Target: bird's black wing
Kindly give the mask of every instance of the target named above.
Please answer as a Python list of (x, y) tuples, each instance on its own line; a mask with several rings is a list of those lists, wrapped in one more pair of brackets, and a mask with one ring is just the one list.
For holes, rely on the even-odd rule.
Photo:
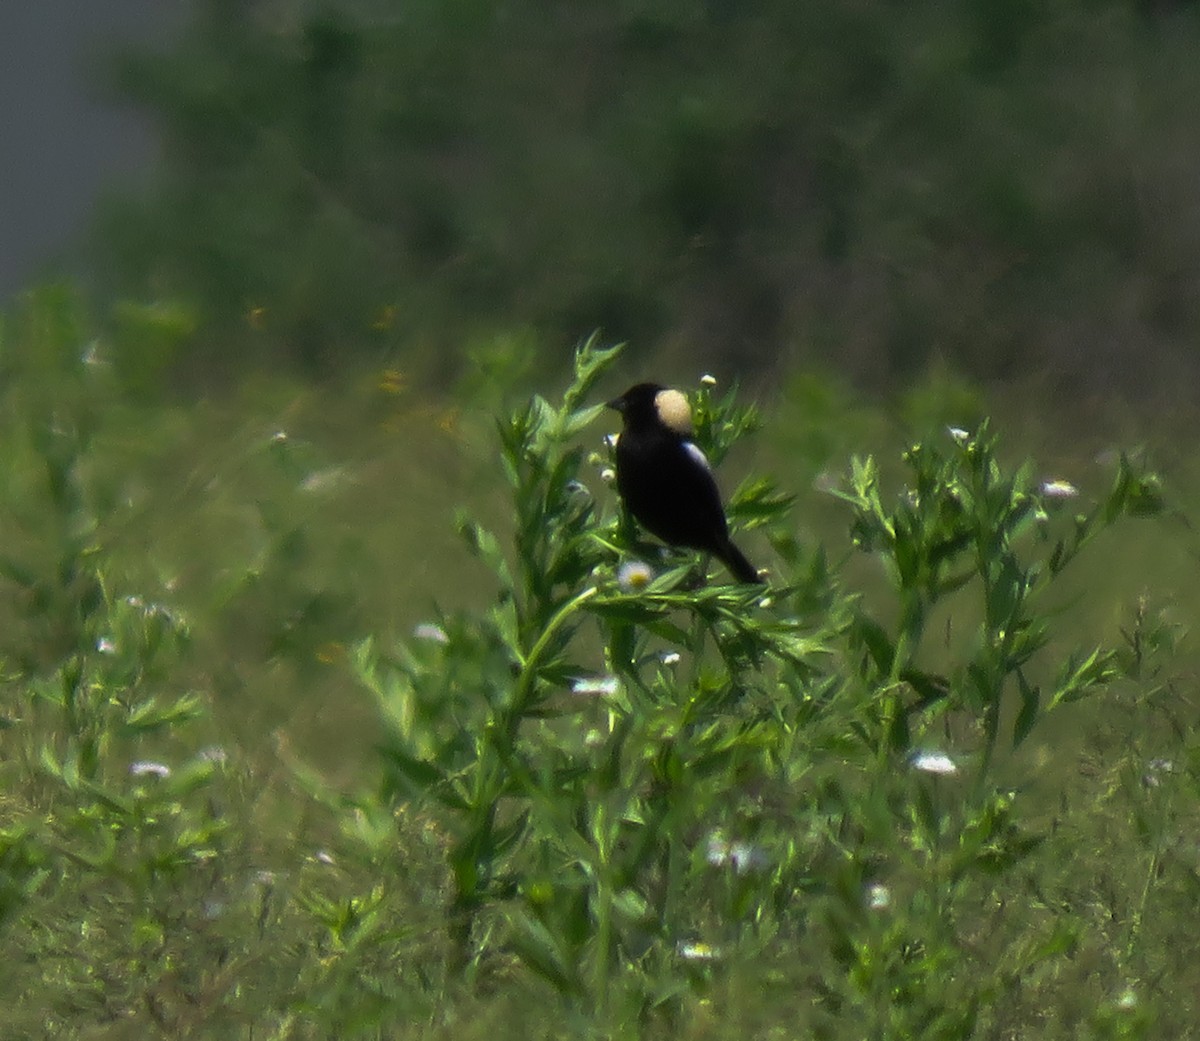
[(646, 436), (620, 439), (617, 452), (619, 490), (631, 513), (651, 533), (668, 543), (716, 553), (721, 553), (728, 542), (727, 528), (718, 488), (703, 453), (693, 443), (674, 437)]

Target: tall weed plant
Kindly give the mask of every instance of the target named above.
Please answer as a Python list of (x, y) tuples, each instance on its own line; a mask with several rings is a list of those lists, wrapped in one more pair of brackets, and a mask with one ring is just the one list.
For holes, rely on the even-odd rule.
[[(1001, 1035), (1036, 1013), (1023, 992), (1030, 977), (1051, 978), (1081, 943), (1079, 920), (1051, 906), (1012, 915), (1049, 832), (1014, 780), (1012, 755), (1056, 711), (1107, 691), (1129, 669), (1117, 646), (1064, 646), (1049, 592), (1089, 544), (1119, 519), (1161, 512), (1158, 479), (1122, 456), (1105, 496), (1090, 505), (1066, 481), (1036, 481), (1031, 467), (1005, 469), (990, 429), (944, 431), (906, 451), (907, 483), (888, 492), (872, 459), (856, 459), (837, 494), (849, 508), (853, 547), (883, 570), (888, 597), (855, 595), (819, 546), (800, 546), (788, 531), (792, 502), (766, 481), (750, 480), (731, 496), (733, 525), (763, 530), (777, 553), (767, 591), (698, 577), (692, 557), (649, 548), (615, 503), (610, 445), (597, 430), (601, 407), (586, 402), (618, 353), (588, 343), (577, 354), (575, 381), (557, 404), (539, 397), (498, 425), (502, 469), (511, 489), (514, 525), (505, 537), (461, 516), (458, 530), (490, 574), (496, 596), (485, 614), (443, 614), (397, 648), (366, 640), (354, 659), (385, 720), (383, 801), (426, 814), (444, 837), (450, 884), (443, 909), (448, 969), (477, 988), (523, 973), (541, 980), (582, 1023), (678, 1031), (719, 979), (759, 977), (765, 1004), (783, 1002), (814, 1036), (960, 1038)], [(756, 425), (757, 415), (702, 385), (695, 396), (698, 441), (714, 460)], [(962, 640), (939, 642), (930, 625), (947, 603)], [(1144, 1022), (1131, 1012), (1121, 1029)]]
[[(344, 792), (279, 744), (267, 751), (210, 744), (208, 691), (191, 687), (192, 626), (178, 605), (143, 593), (106, 533), (115, 501), (101, 437), (114, 392), (68, 299), (48, 292), (3, 331), (0, 581), (4, 590), (0, 923), (9, 1036), (308, 1037), (533, 1036), (811, 1036), (822, 1038), (1151, 1037), (1189, 1023), (1187, 908), (1195, 898), (1195, 761), (1170, 664), (1176, 629), (1145, 599), (1113, 635), (1076, 647), (1060, 588), (1114, 523), (1163, 511), (1159, 481), (1131, 458), (1120, 458), (1101, 497), (1003, 463), (991, 429), (939, 431), (904, 453), (905, 479), (892, 485), (872, 458), (856, 459), (834, 493), (847, 510), (851, 542), (838, 555), (795, 538), (792, 499), (763, 479), (746, 480), (729, 498), (730, 520), (772, 558), (766, 587), (735, 586), (691, 555), (649, 544), (619, 508), (597, 390), (619, 354), (589, 341), (576, 354), (574, 380), (558, 402), (538, 397), (497, 423), (499, 469), (511, 493), (511, 524), (490, 528), (463, 512), (454, 522), (491, 593), (484, 611), (441, 611), (401, 642), (376, 634), (354, 647), (348, 661), (378, 714), (379, 784)], [(1097, 784), (1079, 786), (1046, 765), (1043, 738), (1090, 700), (1107, 728), (1087, 752)], [(759, 416), (703, 383), (693, 396), (698, 441), (717, 463)], [(291, 806), (262, 810), (264, 761), (286, 765)], [(296, 610), (297, 588), (280, 568), (278, 611)], [(1170, 749), (1150, 744), (1166, 717), (1181, 735)]]

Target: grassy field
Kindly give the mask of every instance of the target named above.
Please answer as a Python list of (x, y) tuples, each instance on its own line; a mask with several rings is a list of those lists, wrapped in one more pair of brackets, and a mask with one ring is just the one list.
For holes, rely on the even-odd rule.
[[(0, 658), (4, 687), (0, 812), (3, 1038), (685, 1037), (1155, 1038), (1196, 1036), (1200, 802), (1194, 685), (1195, 536), (1185, 520), (1200, 480), (1176, 435), (1186, 416), (1160, 417), (1142, 454), (1137, 416), (1035, 406), (1036, 393), (997, 397), (938, 375), (889, 404), (863, 402), (829, 378), (798, 374), (775, 391), (760, 425), (745, 400), (691, 381), (703, 443), (717, 460), (747, 554), (772, 570), (769, 593), (697, 579), (690, 555), (659, 557), (622, 522), (604, 474), (613, 419), (594, 407), (623, 388), (632, 360), (584, 349), (575, 372), (539, 383), (540, 405), (467, 383), (455, 399), (432, 399), (388, 367), (318, 386), (262, 376), (214, 399), (169, 403), (131, 392), (65, 294), (43, 291), (3, 327), (0, 427)], [(643, 557), (655, 568), (648, 585), (621, 569)]]

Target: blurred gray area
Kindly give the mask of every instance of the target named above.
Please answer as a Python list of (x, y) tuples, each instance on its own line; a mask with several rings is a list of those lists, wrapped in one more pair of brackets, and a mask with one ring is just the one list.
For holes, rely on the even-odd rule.
[(0, 303), (46, 271), (55, 271), (86, 226), (96, 196), (107, 187), (144, 178), (154, 163), (155, 145), (150, 126), (135, 112), (103, 96), (106, 59), (122, 44), (164, 42), (184, 24), (192, 0), (0, 0)]

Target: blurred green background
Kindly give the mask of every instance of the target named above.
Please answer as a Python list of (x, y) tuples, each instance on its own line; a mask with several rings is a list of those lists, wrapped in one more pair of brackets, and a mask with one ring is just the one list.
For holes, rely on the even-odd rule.
[[(757, 380), (759, 385), (804, 366), (830, 367), (862, 387), (890, 392), (937, 361), (978, 380), (1040, 380), (1070, 396), (1155, 395), (1193, 376), (1200, 309), (1200, 126), (1191, 103), (1200, 85), (1200, 23), (1193, 3), (919, 1), (903, 4), (701, 0), (530, 3), (353, 0), (317, 3), (199, 0), (191, 27), (166, 49), (128, 52), (113, 63), (111, 88), (150, 116), (163, 145), (153, 189), (109, 200), (97, 216), (91, 272), (102, 307), (139, 353), (168, 356), (192, 380), (227, 379), (249, 362), (324, 374), (387, 357), (443, 387), (471, 367), (465, 345), (500, 334), (525, 340), (528, 366), (544, 371), (593, 329), (636, 345), (639, 368), (669, 358), (690, 375), (703, 366)], [(181, 342), (148, 344), (128, 301), (170, 308), (191, 321)]]

